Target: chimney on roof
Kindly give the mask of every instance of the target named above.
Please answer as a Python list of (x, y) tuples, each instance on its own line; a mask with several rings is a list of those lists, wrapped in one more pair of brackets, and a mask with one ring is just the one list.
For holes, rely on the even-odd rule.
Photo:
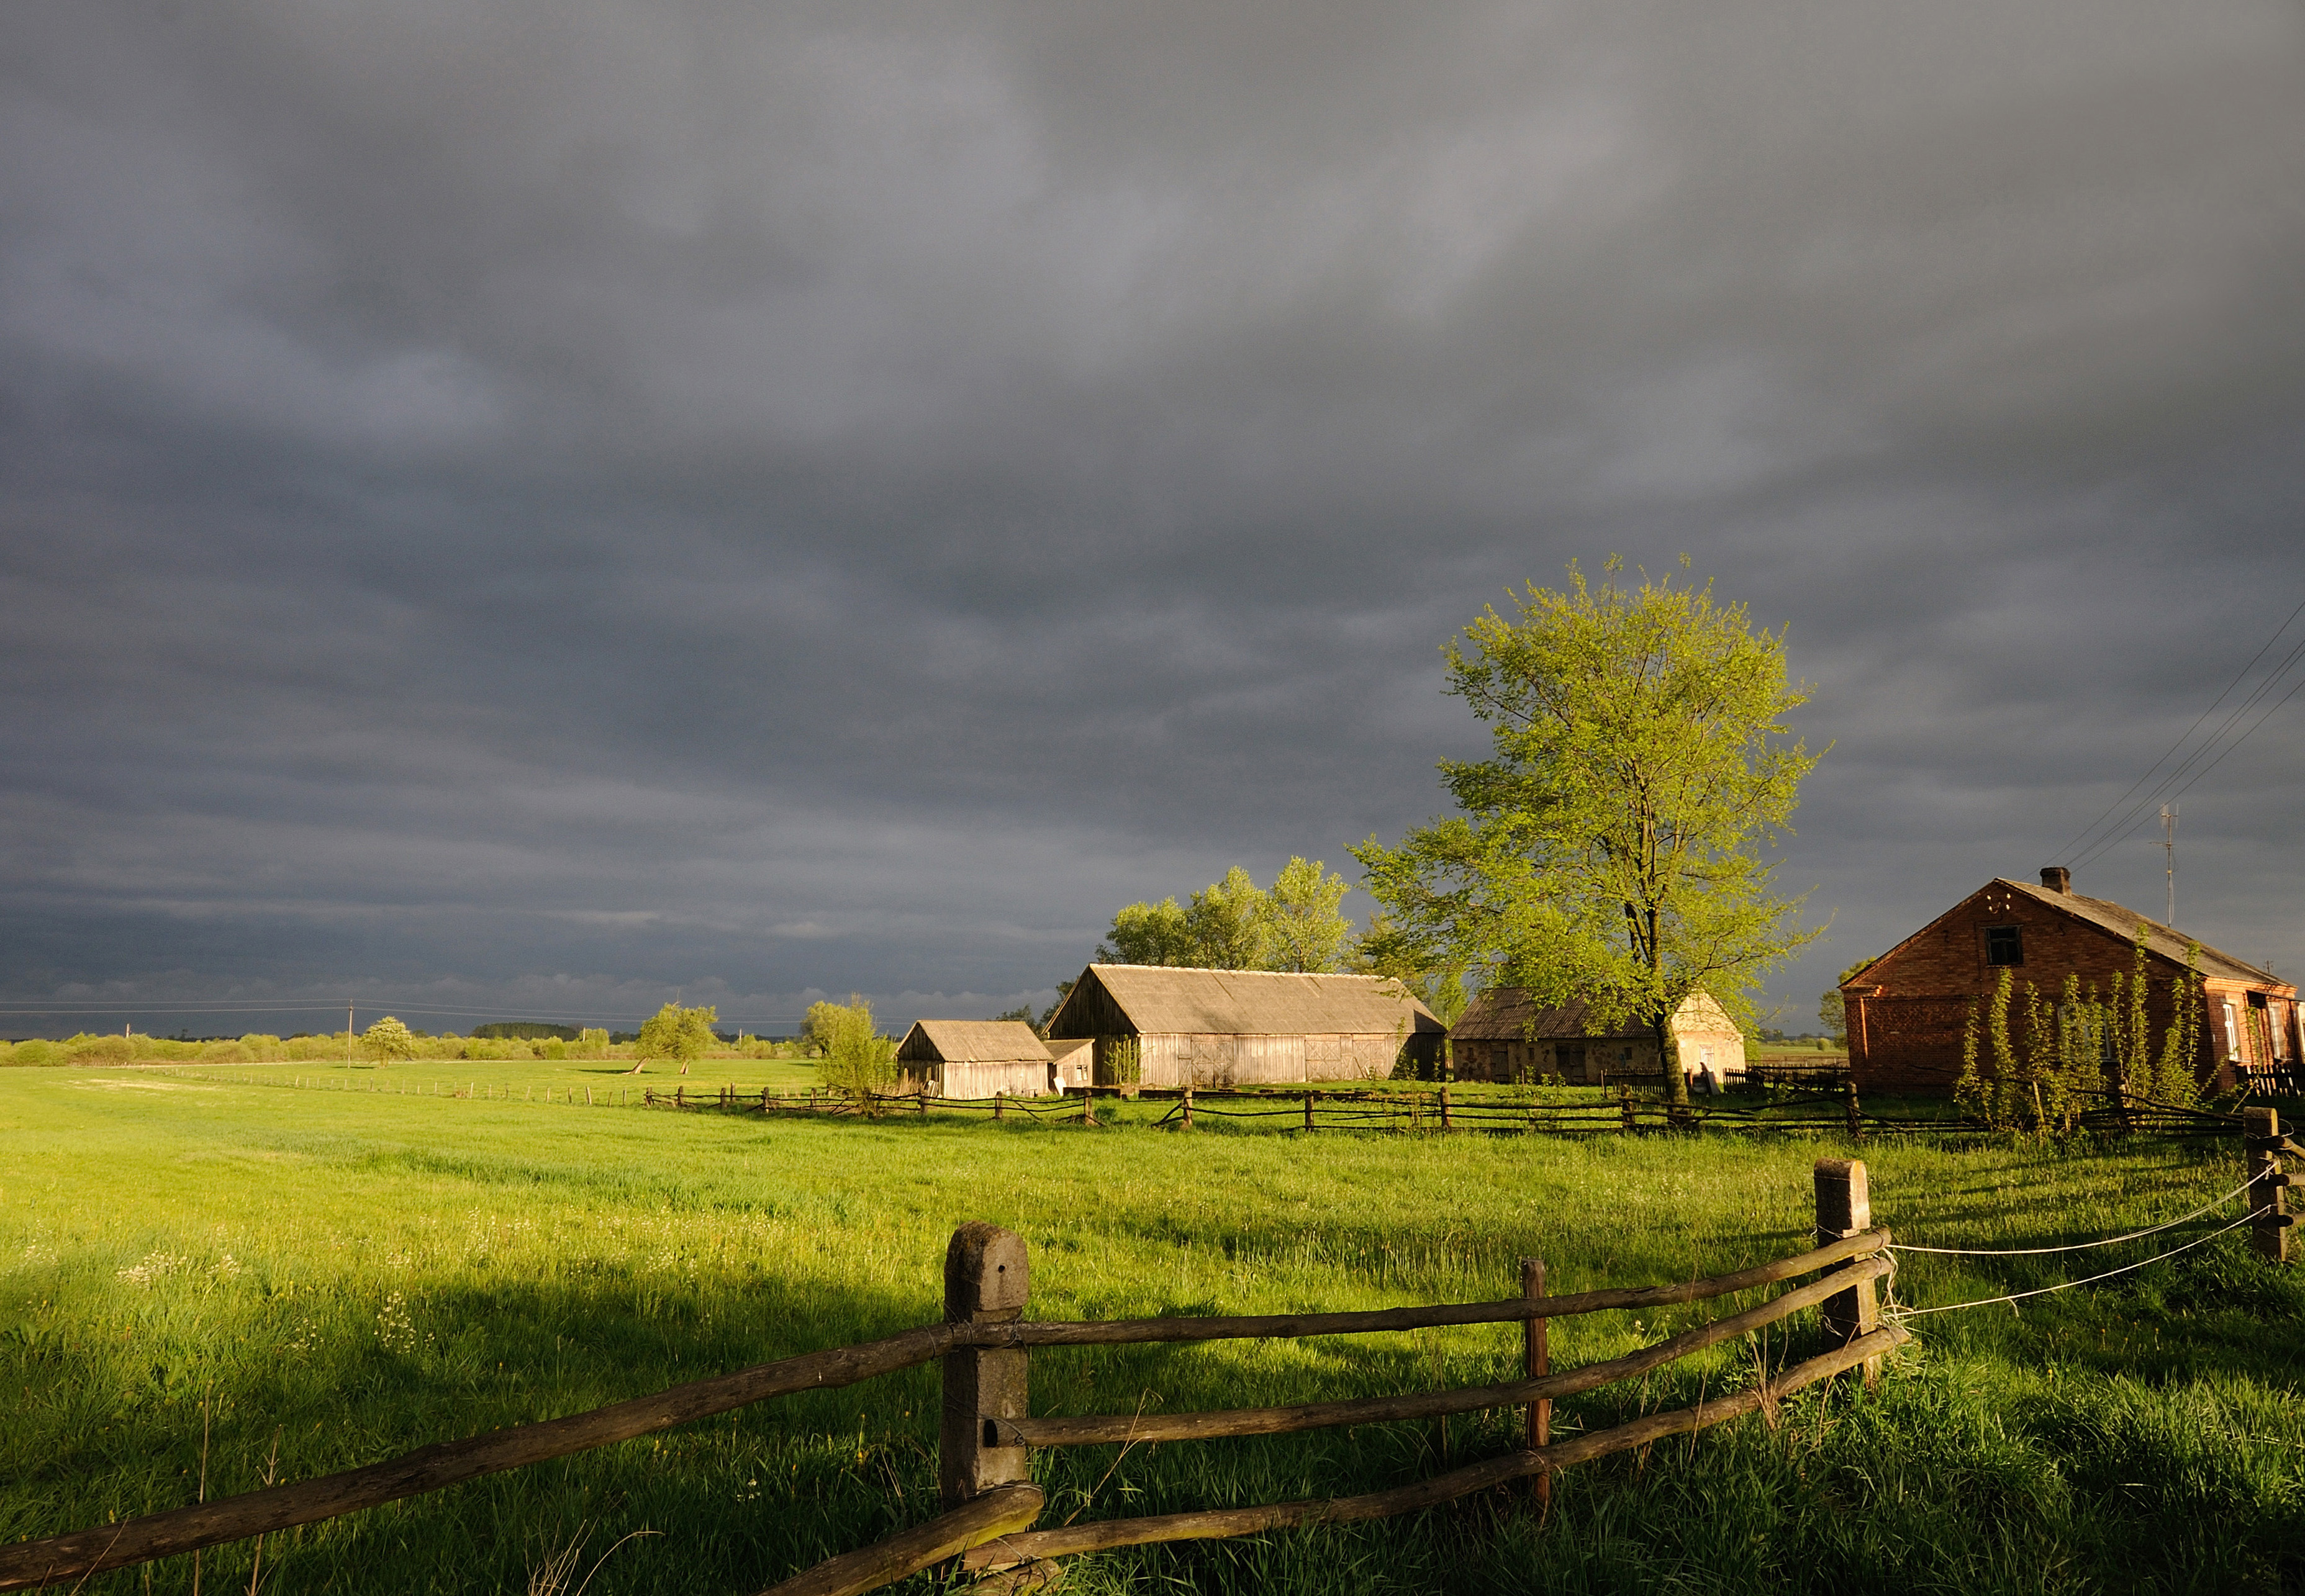
[(2040, 881), (2043, 888), (2064, 895), (2070, 895), (2071, 891), (2070, 869), (2063, 866), (2043, 867), (2040, 872)]

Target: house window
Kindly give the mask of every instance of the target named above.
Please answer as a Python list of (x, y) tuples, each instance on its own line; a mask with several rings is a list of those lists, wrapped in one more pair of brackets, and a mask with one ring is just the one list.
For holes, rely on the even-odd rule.
[(2222, 1006), (2226, 1040), (2228, 1059), (2239, 1059), (2241, 1055), (2240, 1033), (2236, 1012), (2233, 1003), (2226, 1001)]
[(1987, 927), (1986, 933), (1987, 964), (1991, 966), (2021, 966), (2024, 962), (2020, 928), (2016, 926)]

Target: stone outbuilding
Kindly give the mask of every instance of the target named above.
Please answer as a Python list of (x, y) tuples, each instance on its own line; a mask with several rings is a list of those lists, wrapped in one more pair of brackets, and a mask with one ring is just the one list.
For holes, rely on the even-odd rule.
[[(1535, 1004), (1523, 988), (1501, 987), (1486, 989), (1468, 1006), (1449, 1033), (1453, 1072), (1458, 1080), (1524, 1083), (1552, 1077), (1578, 1085), (1604, 1085), (1614, 1080), (1656, 1080), (1664, 1074), (1654, 1028), (1637, 1022), (1605, 1028), (1590, 1018), (1590, 1003), (1582, 998), (1549, 1008)], [(1706, 1069), (1722, 1083), (1744, 1074), (1746, 1060), (1742, 1033), (1717, 1000), (1700, 989), (1683, 1000), (1666, 1027), (1685, 1073), (1693, 1082)]]
[(1017, 1021), (916, 1020), (899, 1043), (896, 1059), (899, 1074), (935, 1096), (956, 1099), (983, 1099), (1000, 1093), (1014, 1096), (1042, 1096), (1058, 1090), (1058, 1061), (1031, 1026)]
[(2145, 932), (2148, 988), (2148, 1017), (2156, 1048), (2170, 1021), (2175, 983), (2185, 976), (2188, 943), (2198, 946), (2203, 1020), (2194, 1073), (2204, 1084), (2224, 1090), (2250, 1070), (2293, 1070), (2301, 1055), (2296, 985), (2119, 904), (2074, 893), (2067, 869), (2044, 869), (2040, 885), (1996, 878), (1864, 967), (1842, 985), (1851, 1074), (1860, 1089), (1930, 1093), (1949, 1092), (1961, 1069), (1963, 1037), (1972, 1008), (1992, 994), (2003, 969), (2054, 1003), (2070, 972), (2104, 998), (2114, 975), (2131, 972), (2138, 931)]
[(1248, 1085), (1389, 1077), (1401, 1062), (1428, 1066), (1437, 1057), (1445, 1027), (1397, 980), (1368, 975), (1299, 973), (1093, 964), (1085, 969), (1047, 1025), (1052, 1047), (1067, 1040), (1093, 1039), (1096, 1083), (1168, 1087)]

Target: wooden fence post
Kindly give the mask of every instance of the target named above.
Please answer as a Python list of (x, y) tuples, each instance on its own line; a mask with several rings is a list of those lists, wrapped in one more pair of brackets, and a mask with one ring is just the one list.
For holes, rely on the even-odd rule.
[(999, 1088), (993, 1095), (992, 1116), (997, 1122), (1004, 1117), (1004, 1105), (1003, 1093)]
[(1303, 1108), (1303, 1129), (1309, 1133), (1314, 1130), (1314, 1094), (1308, 1092), (1305, 1095)]
[(2243, 1126), (2250, 1180), (2249, 1202), (2252, 1213), (2251, 1237), (2253, 1249), (2260, 1257), (2285, 1264), (2288, 1252), (2287, 1231), (2295, 1218), (2285, 1211), (2285, 1189), (2290, 1177), (2283, 1173), (2279, 1152), (2284, 1141), (2277, 1110), (2270, 1107), (2250, 1107), (2243, 1108)]
[(1629, 1133), (1634, 1132), (1637, 1127), (1636, 1109), (1629, 1087), (1620, 1087), (1620, 1112), (1622, 1131)]
[(1439, 1114), (1441, 1129), (1445, 1133), (1452, 1129), (1450, 1097), (1448, 1084), (1443, 1082), (1439, 1090)]
[(1192, 1103), (1193, 1089), (1189, 1084), (1184, 1088), (1182, 1101), (1182, 1127), (1188, 1130), (1193, 1128), (1193, 1108)]
[[(1871, 1227), (1868, 1175), (1862, 1159), (1820, 1159), (1815, 1162), (1814, 1179), (1816, 1235), (1820, 1247)], [(1875, 1282), (1868, 1279), (1826, 1299), (1821, 1309), (1827, 1337), (1843, 1346), (1880, 1328)], [(1880, 1360), (1875, 1358), (1864, 1361), (1862, 1379), (1868, 1385), (1877, 1380)], [(1834, 1267), (1836, 1270), (1851, 1267), (1845, 1263)]]
[[(993, 1488), (1028, 1481), (1025, 1447), (989, 1445), (991, 1421), (1028, 1417), (1027, 1354), (1024, 1349), (960, 1348), (943, 1356), (939, 1468), (941, 1502), (948, 1512)], [(1028, 1295), (1028, 1259), (1025, 1243), (1012, 1232), (982, 1221), (971, 1221), (953, 1233), (945, 1262), (945, 1319), (953, 1324), (1012, 1321), (1022, 1315)]]
[(1846, 1080), (1846, 1111), (1849, 1133), (1852, 1139), (1861, 1140), (1862, 1133), (1861, 1113), (1856, 1083), (1852, 1074)]
[[(1538, 1318), (1525, 1320), (1525, 1376), (1534, 1380), (1550, 1373), (1547, 1320)], [(1526, 1411), (1526, 1445), (1528, 1450), (1539, 1450), (1550, 1444), (1551, 1399), (1542, 1399), (1528, 1405)], [(1546, 1269), (1542, 1259), (1523, 1259), (1520, 1263), (1520, 1283), (1523, 1298), (1541, 1298), (1546, 1295)], [(1540, 1523), (1549, 1512), (1551, 1498), (1551, 1470), (1537, 1473), (1533, 1479), (1534, 1496), (1540, 1511)]]

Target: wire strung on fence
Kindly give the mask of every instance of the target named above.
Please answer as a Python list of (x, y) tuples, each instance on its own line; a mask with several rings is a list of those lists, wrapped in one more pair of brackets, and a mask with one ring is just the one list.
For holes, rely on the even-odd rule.
[(1911, 1307), (1897, 1303), (1894, 1291), (1895, 1275), (1893, 1268), (1885, 1279), (1883, 1313), (1892, 1322), (1901, 1325), (1912, 1318), (1977, 1307), (2007, 1303), (2095, 1284), (2172, 1258), (2250, 1223), (2264, 1210), (2254, 1209), (2216, 1230), (2207, 1232), (2164, 1252), (2077, 1280), (1967, 1302), (1924, 1307)]
[(1935, 1247), (1897, 1243), (1890, 1251), (1956, 1256), (1987, 1257), (2034, 1256), (2082, 1251), (2122, 1244), (2169, 1230), (2216, 1210), (2248, 1191), (2255, 1182), (2254, 1177), (2188, 1214), (2156, 1226), (2120, 1235), (2058, 1246), (2019, 1249), (1987, 1249)]

